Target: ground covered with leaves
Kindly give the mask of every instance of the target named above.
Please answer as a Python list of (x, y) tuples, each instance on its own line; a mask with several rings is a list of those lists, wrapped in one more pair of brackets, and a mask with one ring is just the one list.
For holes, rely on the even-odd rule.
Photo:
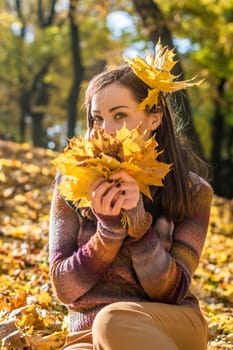
[[(54, 298), (48, 274), (49, 267), (48, 258), (48, 238), (49, 214), (55, 170), (51, 162), (57, 155), (53, 152), (48, 150), (32, 148), (28, 145), (21, 145), (0, 140), (0, 350), (20, 349), (29, 350), (52, 350), (58, 349), (63, 345), (67, 329), (66, 309)], [(209, 350), (233, 349), (233, 263), (232, 259), (233, 243), (233, 200), (215, 197), (212, 206), (210, 224), (206, 243), (200, 264), (195, 274), (193, 285), (193, 290), (199, 297), (202, 309), (209, 324)]]

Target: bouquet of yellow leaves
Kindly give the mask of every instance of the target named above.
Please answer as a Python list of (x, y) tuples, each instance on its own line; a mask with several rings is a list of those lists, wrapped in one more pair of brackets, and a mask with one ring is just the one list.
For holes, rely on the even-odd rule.
[(118, 170), (123, 169), (136, 179), (141, 192), (152, 199), (149, 187), (150, 185), (159, 186), (163, 186), (162, 180), (171, 168), (171, 164), (162, 163), (156, 160), (160, 153), (156, 149), (158, 145), (154, 137), (147, 140), (144, 139), (144, 135), (140, 133), (139, 129), (128, 130), (124, 125), (121, 129), (116, 131), (116, 136), (112, 136), (106, 133), (103, 129), (95, 131), (89, 141), (84, 138), (71, 138), (63, 154), (61, 154), (52, 162), (62, 174), (62, 180), (59, 186), (60, 193), (68, 200), (74, 201), (77, 207), (89, 207), (91, 203), (91, 186), (97, 178), (102, 177), (109, 178), (110, 174)]

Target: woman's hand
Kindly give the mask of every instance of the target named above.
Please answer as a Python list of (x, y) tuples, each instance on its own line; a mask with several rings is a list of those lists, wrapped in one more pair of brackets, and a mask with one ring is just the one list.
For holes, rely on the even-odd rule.
[(111, 175), (107, 181), (102, 177), (96, 180), (92, 186), (91, 190), (92, 194), (92, 207), (97, 214), (108, 215), (119, 215), (122, 208), (123, 209), (128, 210), (136, 207), (140, 197), (140, 193), (138, 185), (135, 179), (131, 176), (124, 170), (119, 170)]

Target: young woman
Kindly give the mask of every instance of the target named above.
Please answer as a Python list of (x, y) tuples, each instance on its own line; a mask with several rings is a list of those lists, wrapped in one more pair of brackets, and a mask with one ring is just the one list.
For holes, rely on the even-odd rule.
[[(127, 350), (204, 350), (207, 345), (207, 324), (200, 310), (197, 299), (190, 291), (191, 280), (199, 261), (206, 235), (213, 192), (210, 186), (198, 173), (203, 163), (192, 152), (184, 137), (177, 132), (177, 128), (173, 114), (168, 103), (169, 93), (165, 96), (164, 91), (174, 91), (188, 86), (175, 85), (168, 69), (167, 87), (163, 85), (159, 75), (167, 65), (156, 67), (156, 59), (153, 65), (148, 63), (146, 70), (155, 73), (153, 80), (146, 75), (141, 75), (140, 67), (145, 69), (143, 61), (131, 61), (118, 67), (105, 71), (92, 79), (86, 91), (86, 104), (89, 136), (95, 127), (102, 128), (112, 135), (124, 125), (129, 129), (139, 127), (147, 140), (156, 132), (156, 140), (161, 150), (160, 160), (172, 164), (172, 169), (165, 178), (163, 187), (151, 187), (153, 202), (141, 194), (136, 180), (125, 171), (119, 170), (112, 174), (109, 179), (99, 178), (92, 184), (90, 209), (81, 210), (59, 193), (58, 185), (62, 178), (58, 175), (51, 206), (50, 245), (51, 279), (57, 298), (69, 309), (69, 333), (64, 349)], [(121, 223), (121, 212), (123, 208), (131, 220), (131, 227), (123, 227)], [(160, 58), (169, 58), (169, 51), (163, 48), (160, 52)]]

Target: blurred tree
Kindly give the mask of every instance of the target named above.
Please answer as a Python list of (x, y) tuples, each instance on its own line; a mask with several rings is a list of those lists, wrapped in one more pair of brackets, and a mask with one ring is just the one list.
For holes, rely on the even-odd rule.
[(75, 1), (70, 1), (69, 6), (69, 15), (71, 43), (71, 52), (73, 60), (72, 59), (73, 67), (73, 79), (72, 77), (73, 82), (71, 87), (70, 94), (68, 100), (68, 118), (67, 137), (70, 138), (75, 135), (75, 131), (77, 111), (77, 102), (80, 90), (80, 88), (83, 78), (83, 68), (81, 58), (80, 39), (78, 21), (76, 14), (78, 2), (77, 0)]
[[(19, 138), (13, 121), (11, 129), (16, 139), (22, 142), (31, 139), (34, 146), (47, 146), (50, 137), (55, 141), (54, 147), (60, 143), (60, 135), (62, 129), (63, 138), (72, 136), (83, 129), (82, 111), (77, 112), (77, 106), (81, 108), (82, 98), (78, 99), (81, 86), (95, 74), (101, 71), (108, 62), (113, 63), (119, 61), (122, 49), (124, 45), (123, 40), (114, 38), (107, 24), (107, 18), (111, 5), (108, 1), (79, 0), (62, 2), (58, 0), (47, 3), (40, 0), (33, 0), (27, 1), (13, 0), (0, 3), (1, 15), (0, 28), (2, 36), (1, 42), (3, 50), (0, 56), (0, 89), (4, 91), (0, 110), (2, 127), (9, 130), (9, 114), (14, 121), (20, 119), (19, 126), (20, 134)], [(29, 126), (32, 131), (28, 134)], [(64, 123), (67, 118), (67, 127)], [(79, 51), (82, 46), (82, 53)]]
[[(178, 51), (177, 51), (172, 39), (172, 33), (169, 28), (163, 13), (160, 8), (155, 1), (151, 0), (146, 0), (142, 1), (138, 0), (133, 0), (134, 5), (136, 10), (141, 17), (144, 29), (152, 43), (156, 44), (160, 38), (162, 43), (162, 44), (167, 46), (171, 49), (174, 49), (176, 56), (177, 63), (173, 69), (173, 74), (178, 76), (178, 80), (184, 80), (184, 73)], [(187, 133), (189, 137), (192, 141), (199, 155), (203, 156), (202, 146), (197, 132), (193, 123), (191, 109), (187, 93), (184, 89), (183, 91), (176, 91), (172, 96), (174, 106), (180, 106), (178, 111), (183, 117), (187, 121), (189, 121), (187, 125)]]
[(164, 14), (166, 21), (175, 39), (177, 44), (182, 52), (182, 61), (185, 71), (189, 71), (189, 74), (197, 75), (205, 78), (205, 83), (199, 88), (194, 91), (190, 91), (191, 99), (195, 108), (193, 108), (194, 114), (195, 125), (198, 131), (205, 150), (206, 157), (213, 166), (213, 185), (216, 192), (219, 195), (232, 198), (233, 194), (233, 181), (232, 177), (233, 165), (233, 74), (233, 58), (232, 54), (233, 38), (233, 1), (194, 0), (191, 2), (184, 0), (179, 1), (171, 0), (168, 3), (161, 0), (155, 0)]
[[(4, 28), (2, 41), (5, 51), (1, 58), (1, 73), (2, 81), (6, 83), (9, 95), (14, 94), (15, 101), (18, 104), (17, 109), (20, 115), (19, 125), (20, 141), (25, 141), (26, 123), (30, 117), (32, 128), (31, 134), (34, 146), (46, 146), (46, 140), (45, 129), (42, 122), (46, 114), (47, 106), (49, 102), (49, 96), (52, 86), (48, 78), (50, 68), (56, 58), (55, 49), (58, 43), (58, 26), (54, 26), (55, 16), (55, 10), (56, 0), (50, 2), (49, 6), (45, 9), (44, 5), (41, 0), (38, 0), (36, 7), (35, 1), (25, 2), (18, 0), (9, 2), (6, 9), (9, 11), (2, 12), (3, 19), (8, 18), (7, 27), (2, 21), (0, 26)], [(9, 36), (11, 40), (7, 42)]]

